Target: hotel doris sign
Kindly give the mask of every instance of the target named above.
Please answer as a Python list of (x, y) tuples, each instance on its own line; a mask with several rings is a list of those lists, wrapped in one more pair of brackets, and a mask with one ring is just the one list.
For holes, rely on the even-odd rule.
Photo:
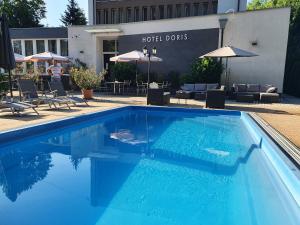
[(152, 43), (165, 42), (182, 41), (188, 41), (188, 33), (179, 33), (181, 34), (176, 33), (178, 34), (173, 34), (157, 35), (153, 35), (142, 37), (142, 43)]
[[(151, 71), (166, 74), (171, 71), (176, 71), (182, 73), (186, 73), (190, 71), (191, 63), (196, 60), (200, 56), (217, 48), (219, 40), (219, 29), (214, 29), (193, 30), (183, 31), (179, 31), (158, 33), (154, 33), (130, 35), (119, 36), (119, 50), (120, 54), (136, 50), (142, 51), (143, 47), (146, 46), (150, 49), (155, 46), (157, 49), (157, 56), (163, 59), (163, 62), (153, 64)], [(143, 64), (139, 64), (140, 69), (145, 72), (147, 67)]]

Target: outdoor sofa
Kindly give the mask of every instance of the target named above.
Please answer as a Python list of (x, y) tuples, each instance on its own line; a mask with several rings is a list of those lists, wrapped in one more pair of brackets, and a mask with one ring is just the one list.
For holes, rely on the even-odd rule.
[(247, 84), (233, 84), (232, 91), (231, 89), (231, 94), (232, 98), (239, 102), (252, 102), (257, 101), (269, 103), (275, 103), (280, 101), (280, 96), (277, 92), (277, 88), (275, 86), (271, 85), (248, 84)]
[(157, 105), (161, 106), (170, 104), (170, 93), (168, 92), (164, 92), (164, 90), (163, 88), (159, 88), (158, 84), (154, 83), (151, 83), (149, 86), (147, 97), (147, 105)]
[(176, 93), (176, 97), (178, 98), (187, 99), (194, 98), (197, 100), (205, 100), (206, 98), (206, 94), (208, 90), (214, 90), (219, 88), (219, 84), (217, 83), (213, 83), (209, 84), (205, 83), (196, 83), (194, 84), (183, 84), (185, 85), (181, 86), (181, 90), (177, 91)]

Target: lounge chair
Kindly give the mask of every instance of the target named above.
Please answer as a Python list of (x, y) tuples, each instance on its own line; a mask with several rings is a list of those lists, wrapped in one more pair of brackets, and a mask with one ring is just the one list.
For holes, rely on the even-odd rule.
[(225, 100), (226, 96), (225, 91), (225, 86), (221, 86), (221, 88), (219, 89), (215, 89), (207, 90), (206, 104), (206, 108), (211, 108), (224, 109), (225, 107)]
[(57, 109), (56, 104), (62, 105), (66, 105), (69, 109), (71, 109), (69, 105), (70, 102), (68, 100), (64, 99), (55, 98), (49, 97), (45, 94), (43, 96), (39, 96), (35, 85), (33, 81), (29, 79), (19, 79), (18, 82), (19, 90), (23, 98), (23, 102), (26, 102), (32, 104), (35, 102), (38, 107), (42, 101), (43, 102), (49, 105), (50, 108), (52, 108), (52, 104)]
[(76, 105), (76, 103), (84, 103), (88, 106), (89, 106), (87, 101), (85, 99), (78, 97), (70, 95), (67, 91), (66, 92), (61, 81), (52, 81), (50, 82), (49, 83), (50, 93), (52, 93), (54, 98), (62, 99), (68, 101), (73, 104)]
[(15, 102), (6, 100), (3, 95), (2, 95), (0, 99), (0, 109), (9, 109), (12, 113), (13, 114), (17, 113), (18, 114), (19, 114), (27, 109), (32, 109), (38, 116), (39, 114), (36, 109), (37, 106), (35, 105), (23, 102)]

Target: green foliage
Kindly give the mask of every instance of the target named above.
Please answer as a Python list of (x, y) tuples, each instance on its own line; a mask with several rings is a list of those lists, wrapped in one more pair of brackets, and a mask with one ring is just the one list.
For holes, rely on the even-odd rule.
[(136, 78), (136, 67), (134, 64), (128, 63), (115, 63), (111, 68), (111, 75), (110, 80), (117, 80), (119, 81), (130, 80), (134, 82), (135, 82)]
[(8, 76), (0, 73), (0, 94), (3, 93), (9, 92), (8, 91), (9, 89)]
[(284, 92), (288, 94), (294, 95), (300, 97), (300, 90), (299, 86), (300, 82), (300, 78), (299, 74), (300, 70), (300, 0), (254, 0), (248, 4), (248, 10), (262, 9), (278, 7), (291, 7), (291, 15), (289, 35), (287, 54), (286, 67), (285, 73)]
[(67, 8), (64, 12), (64, 15), (61, 16), (61, 22), (65, 25), (63, 26), (79, 25), (85, 25), (87, 24), (87, 20), (83, 10), (79, 7), (77, 2), (74, 0), (69, 0), (69, 4), (68, 2)]
[(77, 86), (83, 90), (91, 90), (96, 88), (99, 86), (105, 75), (105, 73), (103, 73), (97, 74), (95, 70), (91, 69), (77, 68), (72, 68), (70, 71), (71, 76)]
[(175, 71), (170, 71), (168, 75), (168, 81), (170, 81), (171, 85), (172, 88), (175, 89), (179, 89), (180, 85), (181, 85), (180, 78), (180, 73)]
[(192, 64), (190, 74), (186, 74), (182, 76), (181, 81), (181, 83), (218, 83), (220, 82), (220, 78), (223, 71), (223, 67), (220, 62), (214, 59), (204, 58), (206, 59), (201, 59), (196, 61)]
[(17, 28), (39, 27), (43, 26), (40, 22), (44, 17), (45, 19), (46, 11), (46, 6), (44, 0), (3, 0), (1, 4), (0, 5), (0, 14), (4, 13), (7, 15), (9, 23), (9, 27), (16, 28)]

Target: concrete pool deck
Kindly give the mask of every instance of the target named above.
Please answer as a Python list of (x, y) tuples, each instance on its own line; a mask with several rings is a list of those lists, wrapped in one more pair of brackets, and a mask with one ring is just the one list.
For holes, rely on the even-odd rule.
[[(57, 110), (53, 109), (49, 109), (48, 105), (43, 105), (38, 108), (40, 115), (38, 116), (30, 110), (26, 111), (23, 116), (14, 116), (9, 112), (0, 111), (0, 131), (3, 131), (50, 121), (64, 118), (76, 115), (80, 115), (92, 112), (105, 110), (117, 107), (132, 105), (146, 105), (146, 97), (140, 97), (116, 96), (100, 95), (96, 95), (95, 99), (89, 101), (90, 107), (80, 104), (76, 107), (72, 107), (71, 111), (67, 107), (62, 107)], [(238, 103), (234, 101), (226, 101), (226, 109), (233, 110), (237, 110), (256, 113), (260, 117), (266, 122), (288, 139), (300, 149), (300, 99), (288, 96), (284, 96), (281, 103), (275, 104), (260, 104)], [(202, 101), (188, 100), (186, 105), (183, 99), (179, 104), (177, 99), (172, 98), (170, 106), (177, 107), (204, 108), (206, 102)]]

